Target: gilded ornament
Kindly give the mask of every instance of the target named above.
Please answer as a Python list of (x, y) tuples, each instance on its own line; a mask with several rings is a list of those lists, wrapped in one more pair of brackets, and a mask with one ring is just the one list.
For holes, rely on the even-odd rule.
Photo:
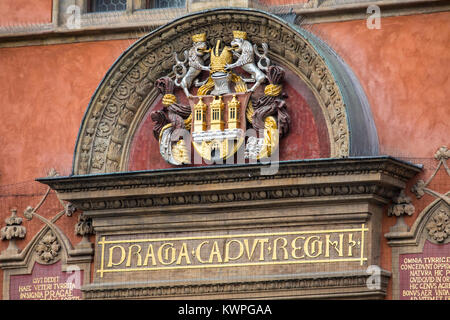
[[(163, 95), (162, 102), (165, 109), (151, 113), (155, 123), (154, 134), (159, 141), (161, 155), (169, 164), (180, 165), (190, 163), (190, 154), (186, 137), (181, 137), (178, 130), (183, 129), (190, 130), (193, 149), (205, 160), (218, 163), (231, 157), (244, 145), (246, 158), (255, 159), (270, 157), (278, 146), (279, 138), (288, 133), (289, 119), (284, 101), (282, 81), (284, 80), (283, 68), (270, 65), (267, 44), (263, 43), (261, 53), (257, 46), (251, 44), (245, 31), (232, 30), (233, 39), (228, 46), (220, 39), (216, 39), (214, 48), (207, 48), (207, 33), (197, 33), (192, 36), (192, 47), (181, 55), (174, 54), (176, 64), (172, 67), (176, 78), (174, 82), (165, 77), (156, 80), (156, 86)], [(270, 84), (265, 87), (264, 96), (257, 98), (257, 104), (253, 107), (250, 98), (255, 91), (267, 78)], [(180, 87), (188, 99), (191, 107), (178, 105), (174, 87)], [(246, 143), (245, 133), (247, 129), (247, 119), (258, 131), (258, 137), (250, 137)], [(236, 67), (244, 70), (249, 76), (242, 76), (235, 73)], [(193, 90), (193, 86), (198, 87), (197, 93)], [(246, 87), (250, 82), (251, 88)]]

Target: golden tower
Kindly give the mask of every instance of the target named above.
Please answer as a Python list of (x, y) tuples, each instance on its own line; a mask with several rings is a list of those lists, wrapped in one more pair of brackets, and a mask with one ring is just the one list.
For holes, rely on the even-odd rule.
[(194, 107), (194, 128), (193, 132), (201, 132), (206, 130), (206, 121), (205, 116), (207, 105), (203, 102), (202, 97), (200, 97), (198, 102), (197, 103)]
[(228, 119), (227, 126), (228, 124), (228, 129), (235, 129), (240, 127), (239, 113), (240, 109), (240, 103), (238, 99), (237, 100), (236, 95), (233, 95), (233, 97), (231, 101), (227, 103), (228, 115)]
[(214, 131), (218, 130), (223, 131), (224, 127), (223, 113), (224, 109), (225, 106), (221, 96), (217, 97), (215, 96), (213, 101), (212, 101), (210, 105), (211, 121), (210, 126), (210, 130)]

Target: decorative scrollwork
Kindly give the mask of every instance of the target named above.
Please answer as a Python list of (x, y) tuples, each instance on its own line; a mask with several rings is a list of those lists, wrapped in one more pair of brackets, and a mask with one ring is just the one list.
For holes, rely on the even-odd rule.
[(415, 209), (411, 202), (411, 198), (405, 195), (404, 190), (401, 190), (400, 194), (396, 197), (393, 198), (393, 204), (389, 207), (388, 212), (388, 216), (394, 216), (398, 217), (406, 215), (410, 216), (414, 213)]
[(25, 238), (26, 232), (26, 228), (20, 224), (22, 224), (22, 218), (17, 217), (17, 209), (11, 209), (11, 216), (5, 220), (6, 224), (7, 225), (0, 230), (0, 240), (9, 240), (9, 245), (5, 252), (12, 253), (18, 253), (19, 250), (15, 243), (15, 239), (21, 239)]
[(56, 259), (60, 252), (61, 246), (57, 238), (50, 229), (47, 232), (34, 249), (40, 261), (46, 263), (50, 263)]
[(437, 167), (433, 173), (426, 182), (422, 180), (418, 180), (415, 185), (410, 190), (415, 194), (418, 199), (425, 195), (425, 193), (437, 198), (444, 200), (450, 206), (450, 198), (447, 196), (427, 187), (434, 178), (442, 165), (445, 169), (447, 174), (450, 176), (450, 169), (447, 164), (447, 161), (450, 157), (450, 150), (445, 146), (441, 146), (437, 151), (434, 156), (439, 162)]
[(426, 226), (426, 228), (428, 231), (428, 236), (433, 240), (439, 243), (444, 242), (450, 235), (450, 215), (448, 210), (441, 208), (435, 213), (431, 217), (429, 221)]

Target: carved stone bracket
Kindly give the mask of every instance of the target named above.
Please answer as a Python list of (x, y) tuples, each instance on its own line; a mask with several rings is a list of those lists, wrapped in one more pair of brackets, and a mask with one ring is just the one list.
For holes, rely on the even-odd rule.
[(17, 217), (17, 209), (11, 209), (11, 216), (5, 220), (6, 224), (7, 225), (0, 230), (0, 240), (9, 240), (9, 245), (7, 249), (1, 255), (8, 255), (15, 254), (19, 253), (19, 249), (15, 243), (16, 239), (21, 239), (25, 238), (26, 232), (26, 228), (23, 226), (21, 226), (22, 222), (22, 218)]
[(75, 246), (78, 248), (92, 248), (92, 244), (93, 243), (89, 242), (88, 236), (93, 234), (95, 233), (92, 224), (92, 219), (88, 217), (81, 213), (78, 218), (78, 222), (75, 226), (75, 234), (82, 237), (82, 240)]
[(397, 216), (397, 221), (395, 226), (391, 227), (390, 232), (408, 231), (408, 227), (403, 220), (403, 216), (406, 215), (410, 216), (414, 213), (415, 209), (411, 202), (411, 198), (408, 196), (406, 196), (404, 190), (401, 190), (398, 196), (394, 197), (391, 205), (388, 209), (388, 216)]

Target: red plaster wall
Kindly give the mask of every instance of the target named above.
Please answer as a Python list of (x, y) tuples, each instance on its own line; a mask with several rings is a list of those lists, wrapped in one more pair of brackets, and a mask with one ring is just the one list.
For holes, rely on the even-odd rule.
[[(74, 148), (79, 128), (89, 101), (96, 88), (109, 68), (121, 53), (131, 44), (131, 40), (118, 41), (91, 42), (74, 44), (9, 48), (0, 48), (0, 71), (1, 122), (0, 131), (0, 226), (4, 227), (4, 219), (10, 216), (10, 208), (17, 208), (19, 217), (23, 217), (23, 211), (28, 206), (35, 206), (39, 203), (46, 191), (46, 186), (33, 181), (36, 178), (46, 176), (49, 169), (54, 168), (62, 175), (69, 175), (71, 171)], [(74, 246), (82, 239), (74, 235), (74, 228), (79, 213), (75, 213), (73, 217), (62, 216), (56, 223), (69, 238)], [(53, 191), (39, 210), (39, 214), (50, 219), (63, 209)], [(17, 241), (18, 248), (23, 249), (44, 224), (35, 217), (31, 222), (24, 219), (23, 224), (27, 230), (26, 240)], [(6, 250), (8, 241), (0, 241), (0, 251)], [(4, 278), (0, 269), (0, 278)]]
[[(379, 138), (380, 153), (394, 156), (415, 163), (424, 164), (424, 171), (412, 180), (406, 189), (406, 194), (411, 197), (416, 210), (412, 217), (405, 217), (405, 221), (410, 227), (421, 211), (435, 199), (427, 194), (419, 200), (409, 190), (420, 179), (427, 181), (438, 165), (433, 156), (440, 146), (450, 147), (450, 109), (449, 104), (450, 72), (450, 12), (397, 17), (381, 18), (381, 29), (367, 29), (365, 20), (313, 25), (310, 30), (329, 43), (353, 70), (363, 87), (370, 103)], [(434, 190), (443, 193), (450, 191), (450, 179), (442, 168), (429, 186)], [(382, 236), (382, 268), (391, 270), (392, 257), (386, 239)], [(383, 235), (395, 224), (396, 218), (383, 217)], [(388, 299), (392, 295), (389, 289)]]
[(78, 131), (85, 111), (92, 96), (106, 72), (116, 59), (129, 45), (130, 41), (104, 41), (61, 45), (8, 48), (0, 48), (0, 93), (2, 104), (2, 124), (0, 128), (0, 143), (2, 147), (0, 161), (0, 185), (35, 179), (45, 175), (51, 167), (63, 174), (69, 174), (71, 170), (74, 148)]
[(310, 29), (324, 40), (328, 42), (353, 70), (363, 86), (371, 106), (380, 141), (380, 153), (403, 157), (430, 157), (442, 145), (450, 145), (450, 115), (448, 102), (450, 83), (449, 73), (450, 53), (450, 12), (386, 18), (381, 18), (381, 29), (368, 29), (364, 20), (314, 25)]
[[(54, 168), (62, 175), (70, 175), (74, 149), (80, 124), (91, 97), (106, 72), (116, 59), (130, 45), (129, 41), (105, 41), (62, 45), (9, 48), (0, 48), (0, 83), (1, 109), (0, 144), (1, 148), (0, 167), (0, 194), (3, 198), (0, 202), (0, 216), (5, 217), (10, 215), (9, 208), (16, 207), (20, 216), (27, 205), (35, 206), (45, 193), (46, 187), (34, 181), (35, 178), (46, 176), (49, 169)], [(50, 205), (49, 214), (54, 215), (56, 210), (60, 210), (60, 204), (49, 197)], [(0, 242), (0, 251), (7, 247), (5, 242)], [(46, 213), (46, 207), (42, 206), (41, 210)], [(74, 234), (72, 229), (68, 234)]]
[(16, 25), (20, 24), (39, 23), (48, 23), (52, 22), (52, 0), (0, 0), (0, 26)]

